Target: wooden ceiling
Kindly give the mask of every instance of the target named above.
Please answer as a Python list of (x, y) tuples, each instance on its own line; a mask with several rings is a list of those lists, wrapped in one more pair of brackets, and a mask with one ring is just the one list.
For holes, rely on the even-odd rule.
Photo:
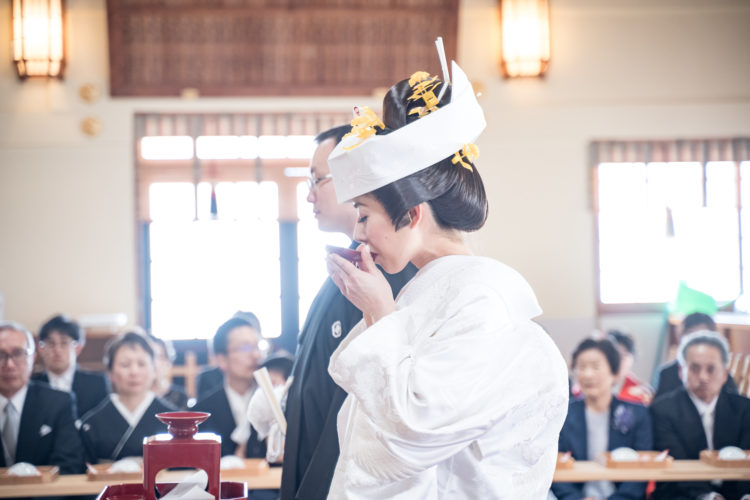
[(280, 96), (367, 95), (379, 87), (387, 87), (419, 70), (441, 73), (434, 43), (436, 36), (443, 36), (449, 60), (456, 57), (458, 0), (107, 0), (110, 59), (111, 96), (179, 96), (185, 91), (203, 96)]

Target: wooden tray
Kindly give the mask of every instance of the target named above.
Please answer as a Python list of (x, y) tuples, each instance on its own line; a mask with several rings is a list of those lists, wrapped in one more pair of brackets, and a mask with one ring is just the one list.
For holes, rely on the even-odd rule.
[(569, 455), (567, 460), (562, 461), (563, 456), (567, 455), (565, 453), (559, 452), (557, 458), (556, 469), (572, 469), (575, 463), (575, 459)]
[(736, 467), (746, 467), (750, 468), (750, 451), (744, 450), (746, 454), (746, 458), (743, 460), (722, 460), (718, 458), (718, 451), (714, 450), (702, 450), (699, 456), (700, 460), (716, 467), (727, 467), (731, 468)]
[(0, 468), (0, 485), (38, 484), (52, 482), (59, 476), (59, 466), (35, 466), (40, 473), (40, 476), (19, 476), (7, 475), (8, 468)]
[(266, 460), (257, 458), (254, 459), (250, 458), (244, 460), (245, 464), (245, 467), (241, 469), (229, 469), (221, 470), (220, 473), (221, 478), (242, 478), (248, 476), (259, 475), (267, 473), (269, 466)]
[(127, 482), (134, 481), (143, 481), (143, 471), (133, 473), (119, 472), (112, 473), (107, 471), (112, 465), (112, 463), (103, 463), (94, 465), (88, 464), (86, 473), (88, 481), (105, 481), (112, 482), (123, 481)]
[(656, 462), (653, 459), (662, 452), (654, 451), (638, 451), (640, 460), (636, 461), (612, 461), (610, 452), (606, 452), (601, 454), (597, 457), (596, 461), (608, 468), (629, 469), (658, 469), (671, 468), (674, 460), (672, 456), (667, 456), (664, 460)]

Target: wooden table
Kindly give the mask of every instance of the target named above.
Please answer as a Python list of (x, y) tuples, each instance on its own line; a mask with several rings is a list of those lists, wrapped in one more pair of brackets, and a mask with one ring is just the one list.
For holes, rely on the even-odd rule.
[(556, 470), (553, 481), (558, 482), (584, 482), (594, 480), (625, 481), (701, 481), (718, 479), (723, 480), (750, 480), (750, 467), (736, 468), (716, 467), (699, 460), (675, 460), (670, 468), (658, 469), (646, 469), (608, 468), (594, 461), (576, 461), (572, 469), (560, 469)]
[[(582, 482), (594, 480), (628, 481), (694, 481), (720, 479), (725, 480), (741, 480), (750, 481), (750, 468), (731, 468), (715, 467), (698, 460), (675, 460), (671, 468), (663, 469), (619, 469), (607, 468), (597, 462), (587, 461), (576, 461), (572, 469), (560, 469), (555, 472), (554, 482)], [(60, 476), (52, 482), (43, 484), (0, 486), (0, 498), (42, 496), (89, 495), (100, 493), (108, 483), (104, 481), (89, 481), (84, 474)], [(281, 475), (281, 467), (273, 467), (266, 474), (227, 479), (235, 481), (246, 481), (249, 489), (274, 489), (280, 487)], [(159, 482), (176, 482), (192, 471), (167, 471), (159, 474), (158, 478)]]
[[(109, 483), (105, 481), (90, 481), (84, 473), (77, 475), (61, 475), (49, 483), (18, 485), (6, 485), (0, 486), (0, 498), (54, 496), (85, 495), (98, 495)], [(279, 488), (281, 480), (281, 467), (272, 467), (265, 474), (248, 476), (240, 478), (232, 477), (225, 480), (232, 481), (243, 481), (247, 483), (249, 489), (274, 489)], [(192, 474), (193, 471), (164, 471), (157, 475), (158, 482), (177, 482), (187, 475)]]

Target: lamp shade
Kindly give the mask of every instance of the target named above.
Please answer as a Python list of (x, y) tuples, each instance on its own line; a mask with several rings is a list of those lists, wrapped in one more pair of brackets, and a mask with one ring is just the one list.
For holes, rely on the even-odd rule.
[(543, 76), (548, 68), (550, 56), (549, 17), (549, 0), (500, 0), (501, 24), (501, 69), (504, 77), (514, 77)]
[(13, 44), (13, 60), (20, 78), (39, 76), (62, 78), (64, 66), (63, 0), (12, 0)]

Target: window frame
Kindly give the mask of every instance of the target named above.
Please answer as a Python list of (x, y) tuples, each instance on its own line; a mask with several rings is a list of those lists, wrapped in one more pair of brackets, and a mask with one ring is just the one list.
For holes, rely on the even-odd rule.
[[(279, 250), (281, 291), (281, 335), (274, 340), (282, 348), (294, 353), (299, 332), (298, 253), (297, 230), (298, 219), (297, 187), (303, 178), (285, 176), (285, 168), (309, 168), (310, 158), (272, 158), (200, 159), (196, 153), (196, 139), (201, 136), (220, 135), (316, 135), (321, 131), (350, 121), (350, 112), (303, 112), (293, 114), (289, 113), (179, 114), (137, 113), (135, 119), (134, 150), (135, 201), (134, 214), (136, 232), (137, 314), (139, 324), (149, 331), (151, 327), (150, 249), (149, 244), (149, 185), (158, 182), (188, 182), (196, 186), (201, 182), (254, 182), (271, 181), (278, 185)], [(186, 135), (193, 139), (193, 158), (182, 160), (148, 160), (141, 157), (141, 138), (149, 136), (165, 136)]]
[(601, 163), (645, 163), (647, 167), (649, 163), (668, 162), (696, 162), (701, 164), (703, 173), (702, 180), (703, 207), (707, 202), (706, 175), (707, 164), (714, 161), (726, 161), (733, 162), (736, 176), (735, 189), (735, 204), (738, 219), (739, 247), (739, 279), (740, 293), (744, 293), (747, 285), (744, 281), (743, 243), (742, 226), (742, 200), (741, 163), (750, 160), (750, 138), (732, 138), (728, 139), (620, 140), (594, 140), (589, 145), (589, 176), (591, 199), (593, 234), (593, 251), (595, 306), (597, 317), (613, 314), (665, 313), (669, 302), (637, 303), (604, 303), (601, 299), (601, 275), (599, 219), (599, 187), (598, 168)]

